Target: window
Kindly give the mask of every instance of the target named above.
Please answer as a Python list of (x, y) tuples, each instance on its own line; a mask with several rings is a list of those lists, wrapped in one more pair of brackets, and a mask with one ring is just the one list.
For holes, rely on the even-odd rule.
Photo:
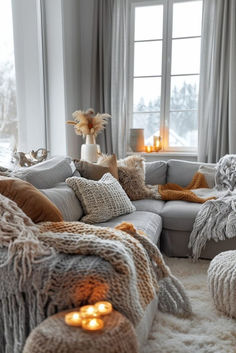
[(17, 121), (16, 94), (15, 68), (14, 63), (13, 31), (12, 16), (11, 1), (1, 1), (0, 4), (0, 166), (8, 166), (11, 159), (12, 150), (16, 147), (17, 143), (18, 130)]
[(131, 17), (131, 51), (130, 110), (132, 118), (132, 124), (134, 128), (144, 128), (145, 134), (145, 144), (152, 144), (154, 135), (161, 135), (163, 142), (163, 150), (170, 151), (177, 150), (197, 150), (198, 90), (199, 85), (201, 30), (202, 8), (202, 0), (166, 0), (164, 1), (154, 1), (140, 2), (132, 4)]

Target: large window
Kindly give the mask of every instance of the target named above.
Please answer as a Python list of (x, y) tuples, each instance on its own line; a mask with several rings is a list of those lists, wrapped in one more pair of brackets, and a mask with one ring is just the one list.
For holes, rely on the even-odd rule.
[(154, 135), (162, 135), (163, 149), (167, 151), (180, 150), (197, 150), (198, 95), (200, 64), (200, 53), (202, 6), (202, 0), (165, 0), (163, 1), (145, 1), (132, 4), (131, 37), (131, 58), (130, 109), (133, 127), (145, 129), (145, 144), (152, 144)]
[(17, 120), (16, 97), (16, 89), (15, 74), (14, 57), (13, 34), (11, 0), (2, 0), (0, 3), (0, 166), (8, 166), (10, 162), (13, 149), (17, 146), (17, 139), (18, 133)]

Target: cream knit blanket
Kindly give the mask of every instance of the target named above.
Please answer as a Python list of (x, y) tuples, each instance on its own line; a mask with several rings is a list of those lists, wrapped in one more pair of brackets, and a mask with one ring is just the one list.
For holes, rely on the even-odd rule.
[(0, 265), (0, 353), (20, 353), (26, 338), (32, 329), (47, 317), (59, 311), (83, 304), (105, 299), (110, 300), (116, 309), (128, 317), (135, 325), (139, 323), (147, 306), (158, 292), (161, 310), (181, 315), (191, 314), (191, 306), (182, 286), (166, 266), (158, 249), (144, 235), (140, 235), (135, 230), (131, 235), (117, 229), (97, 227), (78, 222), (74, 223), (46, 223), (37, 228), (32, 222), (14, 203), (0, 194), (0, 245), (1, 249)]

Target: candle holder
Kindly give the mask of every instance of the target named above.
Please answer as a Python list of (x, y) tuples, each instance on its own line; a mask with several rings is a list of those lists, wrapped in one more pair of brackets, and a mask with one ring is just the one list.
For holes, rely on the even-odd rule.
[(100, 301), (102, 302), (98, 302), (95, 304), (95, 308), (100, 315), (107, 315), (111, 313), (112, 311), (112, 304), (110, 302), (104, 301)]
[(70, 312), (65, 315), (65, 321), (67, 325), (72, 326), (81, 326), (82, 322), (82, 318), (80, 312), (76, 312), (76, 311), (74, 312)]
[(153, 136), (153, 149), (155, 152), (159, 152), (160, 151), (162, 147), (161, 142), (161, 136)]
[(102, 319), (98, 318), (87, 318), (82, 320), (82, 328), (89, 331), (95, 331), (100, 330), (104, 327), (104, 323)]
[(153, 147), (151, 145), (147, 145), (146, 147), (145, 145), (145, 152), (149, 153), (153, 152)]

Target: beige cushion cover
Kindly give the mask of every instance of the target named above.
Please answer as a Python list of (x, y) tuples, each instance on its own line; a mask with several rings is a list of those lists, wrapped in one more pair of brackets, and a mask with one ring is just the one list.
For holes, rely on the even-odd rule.
[(104, 222), (115, 217), (135, 211), (135, 208), (132, 204), (125, 192), (122, 188), (118, 181), (109, 173), (107, 173), (98, 181), (90, 180), (84, 179), (86, 178), (73, 177), (66, 179), (66, 183), (72, 188), (79, 199), (83, 207), (85, 215), (81, 220), (87, 223), (95, 223)]
[(0, 193), (15, 202), (23, 211), (26, 215), (32, 219), (32, 221), (36, 223), (46, 221), (54, 221), (56, 222), (64, 220), (60, 212), (56, 206), (45, 196), (31, 184), (25, 181), (23, 181), (17, 178), (11, 178), (0, 176)]
[(101, 156), (96, 164), (81, 160), (74, 160), (75, 165), (81, 176), (87, 179), (93, 180), (97, 181), (97, 180), (101, 179), (102, 176), (107, 173), (111, 173), (117, 180), (118, 178), (117, 160), (115, 154), (108, 156)]

